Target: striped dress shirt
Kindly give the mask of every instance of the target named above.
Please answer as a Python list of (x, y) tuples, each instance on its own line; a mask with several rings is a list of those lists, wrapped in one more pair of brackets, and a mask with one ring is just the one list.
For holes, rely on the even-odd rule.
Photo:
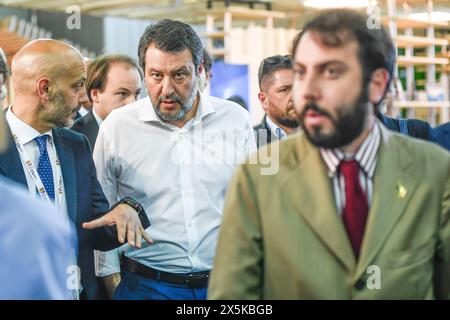
[(342, 214), (345, 204), (345, 182), (344, 177), (339, 170), (339, 166), (342, 160), (356, 160), (359, 165), (359, 177), (361, 186), (367, 197), (369, 208), (371, 203), (373, 191), (373, 178), (377, 162), (377, 156), (381, 138), (378, 123), (375, 122), (370, 133), (355, 154), (347, 154), (338, 149), (330, 149), (320, 148), (321, 155), (327, 167), (329, 176), (332, 182), (336, 205), (338, 212)]

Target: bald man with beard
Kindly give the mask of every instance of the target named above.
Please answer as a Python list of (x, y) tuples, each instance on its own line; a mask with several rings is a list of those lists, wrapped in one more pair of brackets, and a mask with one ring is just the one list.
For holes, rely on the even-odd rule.
[(61, 214), (59, 218), (71, 222), (76, 229), (77, 238), (72, 240), (73, 255), (68, 271), (68, 280), (81, 278), (81, 283), (74, 281), (68, 281), (74, 299), (82, 298), (93, 299), (97, 298), (97, 287), (94, 270), (93, 250), (110, 250), (119, 246), (127, 240), (129, 245), (139, 247), (143, 238), (151, 243), (151, 239), (145, 232), (143, 226), (148, 227), (145, 213), (140, 205), (131, 198), (125, 198), (115, 204), (111, 210), (97, 179), (89, 143), (86, 137), (64, 128), (70, 126), (73, 122), (80, 97), (85, 94), (86, 67), (81, 54), (74, 48), (59, 41), (39, 39), (28, 44), (17, 53), (12, 62), (12, 76), (15, 95), (14, 103), (8, 109), (6, 113), (9, 141), (6, 152), (0, 155), (0, 173), (26, 187), (32, 195), (55, 206)]

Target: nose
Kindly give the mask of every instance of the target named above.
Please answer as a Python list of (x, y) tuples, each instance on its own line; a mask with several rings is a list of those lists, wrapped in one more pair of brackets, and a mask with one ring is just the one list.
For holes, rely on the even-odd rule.
[(80, 91), (78, 101), (78, 105), (79, 105), (89, 102), (89, 101), (86, 91), (85, 87), (83, 87)]
[(161, 92), (163, 96), (167, 97), (174, 93), (174, 90), (171, 78), (166, 76), (162, 82), (162, 92)]
[(313, 101), (317, 101), (320, 97), (320, 89), (319, 84), (317, 78), (312, 74), (308, 74), (310, 75), (305, 75), (305, 76), (299, 87), (302, 99), (308, 101), (306, 102)]

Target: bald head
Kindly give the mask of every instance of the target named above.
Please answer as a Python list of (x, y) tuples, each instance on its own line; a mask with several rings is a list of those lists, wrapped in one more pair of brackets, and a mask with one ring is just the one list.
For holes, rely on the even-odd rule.
[(39, 39), (26, 44), (14, 57), (12, 63), (12, 75), (15, 94), (29, 94), (34, 91), (37, 81), (42, 78), (47, 78), (56, 80), (70, 72), (75, 66), (84, 64), (83, 58), (79, 51), (73, 47), (69, 45), (59, 41), (48, 39)]
[(55, 127), (66, 127), (72, 124), (81, 99), (86, 96), (84, 85), (86, 78), (86, 68), (84, 60), (78, 50), (62, 42), (46, 39), (40, 39), (31, 42), (22, 48), (14, 57), (12, 63), (12, 72), (13, 86), (15, 95), (11, 111), (22, 120), (40, 132), (44, 132)]

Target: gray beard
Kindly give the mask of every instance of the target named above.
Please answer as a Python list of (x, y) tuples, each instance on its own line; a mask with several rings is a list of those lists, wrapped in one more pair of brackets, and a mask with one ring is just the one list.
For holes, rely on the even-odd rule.
[(188, 100), (184, 103), (180, 100), (179, 99), (177, 100), (180, 105), (180, 109), (177, 113), (173, 114), (166, 114), (161, 112), (160, 107), (161, 99), (159, 99), (155, 107), (154, 108), (156, 113), (162, 120), (167, 121), (178, 121), (183, 119), (186, 115), (188, 111), (192, 109), (195, 98), (197, 94), (198, 88), (197, 84), (192, 92), (192, 93)]

